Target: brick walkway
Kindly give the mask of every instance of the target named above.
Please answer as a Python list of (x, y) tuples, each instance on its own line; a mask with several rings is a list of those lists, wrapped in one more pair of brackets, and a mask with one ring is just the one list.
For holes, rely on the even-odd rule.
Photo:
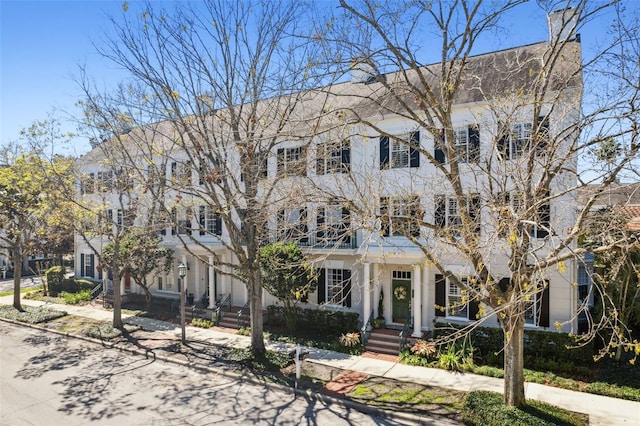
[(367, 378), (368, 374), (349, 370), (345, 370), (322, 388), (322, 393), (332, 396), (338, 397), (346, 394), (352, 390), (355, 386)]

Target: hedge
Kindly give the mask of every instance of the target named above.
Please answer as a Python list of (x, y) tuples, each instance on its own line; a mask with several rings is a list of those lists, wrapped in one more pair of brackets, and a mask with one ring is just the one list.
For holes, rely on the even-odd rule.
[[(316, 309), (304, 309), (296, 306), (296, 328), (312, 333), (319, 333), (323, 335), (333, 335), (337, 336), (358, 330), (359, 313), (350, 312), (332, 311)], [(268, 316), (268, 324), (274, 326), (285, 326), (286, 320), (283, 306), (273, 305), (267, 306)]]

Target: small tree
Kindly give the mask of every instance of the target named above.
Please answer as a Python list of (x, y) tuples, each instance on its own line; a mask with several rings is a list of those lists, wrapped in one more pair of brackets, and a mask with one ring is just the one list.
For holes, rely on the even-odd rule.
[[(122, 238), (119, 245), (119, 254), (118, 258), (124, 259), (124, 263), (120, 265), (124, 274), (128, 273), (139, 286), (144, 290), (145, 294), (147, 309), (150, 305), (151, 299), (150, 287), (153, 283), (148, 282), (147, 277), (154, 271), (170, 272), (173, 259), (173, 250), (165, 247), (160, 247), (161, 239), (153, 233), (141, 228), (132, 228)], [(114, 257), (115, 244), (111, 243), (103, 248), (102, 259), (107, 265), (111, 265)]]
[(283, 303), (286, 319), (286, 326), (289, 331), (294, 330), (296, 325), (296, 307), (299, 301), (306, 300), (309, 293), (317, 288), (316, 271), (295, 243), (285, 243), (279, 242), (268, 245), (260, 250), (260, 265), (263, 285), (266, 290), (277, 298)]

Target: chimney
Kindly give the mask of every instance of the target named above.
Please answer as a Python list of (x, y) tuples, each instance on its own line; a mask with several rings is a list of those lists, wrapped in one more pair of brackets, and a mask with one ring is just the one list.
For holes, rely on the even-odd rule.
[(580, 11), (575, 8), (568, 7), (568, 8), (558, 10), (548, 13), (549, 39), (550, 42), (563, 41), (580, 41), (580, 35), (576, 32)]

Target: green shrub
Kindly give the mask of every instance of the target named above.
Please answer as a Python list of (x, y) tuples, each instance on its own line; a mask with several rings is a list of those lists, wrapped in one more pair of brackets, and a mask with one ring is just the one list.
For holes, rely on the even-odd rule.
[(60, 292), (62, 287), (62, 282), (64, 279), (64, 270), (62, 266), (54, 266), (46, 270), (45, 274), (45, 278), (47, 283), (48, 290), (51, 295), (56, 295)]
[(621, 386), (600, 382), (593, 382), (584, 387), (584, 391), (595, 394), (634, 401), (640, 401), (640, 389), (627, 386)]
[(191, 319), (191, 325), (196, 327), (203, 328), (209, 328), (213, 326), (213, 322), (207, 319), (197, 318), (198, 317)]
[(404, 364), (416, 366), (429, 367), (434, 367), (434, 362), (423, 356), (411, 353), (411, 351), (407, 349), (404, 350), (399, 353), (399, 362)]
[(23, 307), (24, 311), (18, 311), (11, 305), (2, 305), (0, 308), (0, 316), (16, 321), (32, 324), (36, 324), (45, 322), (68, 315), (63, 311), (59, 311), (44, 307), (37, 307), (25, 306)]
[(91, 300), (91, 295), (90, 290), (83, 290), (78, 293), (73, 293), (63, 292), (60, 294), (64, 300), (66, 304), (78, 304), (82, 302), (86, 302)]
[(588, 425), (588, 420), (587, 416), (574, 413), (537, 401), (528, 401), (527, 405), (520, 408), (508, 407), (503, 404), (503, 397), (499, 393), (484, 391), (474, 391), (467, 394), (462, 414), (465, 425), (498, 426), (508, 425), (513, 426), (574, 425)]
[[(359, 328), (358, 323), (359, 314), (352, 312), (331, 311), (318, 309), (307, 309), (296, 307), (295, 311), (297, 330), (303, 330), (308, 334), (325, 335), (331, 337), (337, 337)], [(284, 327), (286, 324), (286, 317), (283, 306), (275, 305), (271, 305), (267, 307), (268, 317), (267, 323), (273, 327)]]
[(445, 351), (439, 354), (436, 362), (436, 366), (443, 369), (451, 371), (456, 371), (460, 372), (469, 369), (473, 366), (473, 348), (467, 345), (450, 344)]

